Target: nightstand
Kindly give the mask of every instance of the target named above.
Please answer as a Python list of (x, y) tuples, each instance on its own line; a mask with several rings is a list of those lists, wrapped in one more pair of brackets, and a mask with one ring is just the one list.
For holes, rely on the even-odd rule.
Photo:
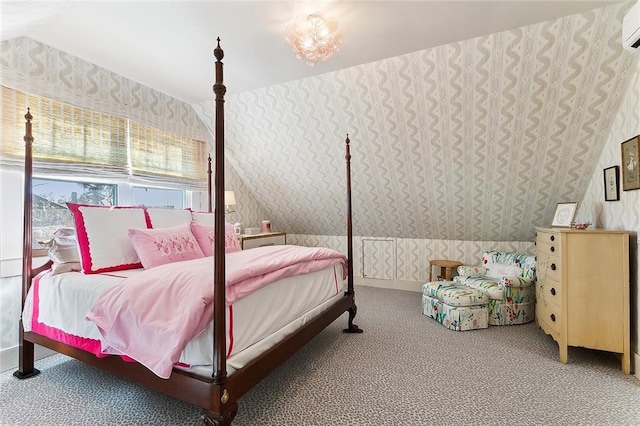
[(262, 233), (250, 235), (242, 234), (238, 236), (238, 240), (242, 249), (248, 249), (265, 246), (278, 245), (286, 245), (286, 232), (270, 232), (268, 233)]
[(445, 260), (431, 260), (429, 263), (429, 282), (433, 281), (432, 280), (432, 270), (434, 266), (440, 267), (440, 272), (435, 279), (439, 280), (450, 281), (452, 278), (453, 270), (462, 265), (462, 263), (457, 261)]

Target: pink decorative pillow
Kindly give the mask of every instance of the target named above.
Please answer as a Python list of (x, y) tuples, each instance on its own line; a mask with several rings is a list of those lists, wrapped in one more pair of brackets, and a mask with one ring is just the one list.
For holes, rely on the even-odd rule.
[(128, 228), (145, 228), (149, 226), (143, 207), (114, 207), (72, 203), (66, 204), (73, 215), (80, 255), (82, 270), (85, 274), (140, 268), (142, 265), (128, 237)]
[(186, 260), (190, 260), (204, 257), (203, 253), (199, 245), (191, 231), (189, 224), (185, 224), (172, 227), (155, 229), (140, 229), (130, 228), (128, 231), (131, 242), (144, 268), (152, 268), (163, 264)]
[[(191, 230), (204, 254), (204, 256), (213, 256), (214, 250), (213, 246), (214, 242), (214, 227), (212, 226), (206, 225), (201, 222), (195, 221), (191, 221)], [(229, 223), (225, 223), (225, 253), (227, 253), (241, 250), (241, 248), (236, 237), (233, 225)]]
[(237, 238), (235, 230), (234, 225), (229, 223), (225, 223), (225, 252), (228, 253), (242, 250)]

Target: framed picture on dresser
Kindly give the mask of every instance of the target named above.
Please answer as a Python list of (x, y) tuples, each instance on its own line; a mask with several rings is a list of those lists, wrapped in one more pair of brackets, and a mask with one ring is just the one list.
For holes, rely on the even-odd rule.
[(621, 144), (622, 168), (622, 186), (624, 191), (638, 189), (640, 189), (640, 136), (637, 136), (626, 141)]
[(604, 169), (604, 187), (605, 201), (616, 201), (620, 199), (619, 188), (619, 166), (612, 166)]
[(554, 227), (570, 227), (576, 213), (578, 202), (565, 202), (563, 203), (558, 203), (556, 209), (553, 220), (551, 226)]

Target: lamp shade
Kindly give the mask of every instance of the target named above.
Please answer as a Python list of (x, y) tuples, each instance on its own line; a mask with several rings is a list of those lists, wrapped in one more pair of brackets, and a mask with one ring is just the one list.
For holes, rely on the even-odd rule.
[(225, 205), (236, 205), (236, 201), (234, 191), (225, 191), (225, 195), (224, 193), (225, 199)]

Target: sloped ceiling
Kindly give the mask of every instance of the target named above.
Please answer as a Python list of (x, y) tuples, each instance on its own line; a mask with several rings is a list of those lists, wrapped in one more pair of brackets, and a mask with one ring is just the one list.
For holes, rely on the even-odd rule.
[[(620, 41), (621, 19), (630, 6), (626, 3), (504, 32), (433, 48), (313, 77), (229, 96), (226, 103), (226, 156), (247, 187), (261, 200), (273, 224), (294, 234), (345, 235), (344, 140), (347, 132), (352, 142), (354, 234), (366, 236), (464, 240), (532, 241), (536, 225), (549, 225), (557, 203), (582, 199), (630, 76), (630, 68), (639, 57), (622, 49)], [(212, 127), (213, 101), (194, 105), (202, 119)]]
[[(24, 36), (57, 49), (191, 104), (212, 99), (212, 53), (216, 38), (220, 36), (229, 54), (225, 76), (229, 95), (320, 74), (453, 42), (493, 33), (605, 6), (621, 0), (521, 0), (515, 1), (455, 0), (436, 1), (332, 0), (313, 1), (297, 0), (241, 1), (199, 0), (136, 0), (122, 1), (100, 0), (0, 0), (0, 39), (5, 40)], [(345, 41), (340, 51), (328, 60), (311, 67), (295, 57), (285, 39), (283, 31), (297, 14), (311, 14), (315, 10), (336, 17)]]

